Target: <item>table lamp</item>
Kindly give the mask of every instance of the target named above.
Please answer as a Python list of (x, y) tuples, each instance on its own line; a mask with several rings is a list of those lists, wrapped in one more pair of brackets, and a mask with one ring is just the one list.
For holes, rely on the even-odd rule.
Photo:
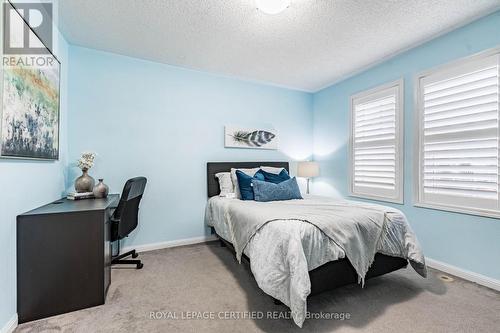
[(298, 166), (297, 175), (299, 177), (307, 178), (307, 194), (309, 194), (309, 183), (311, 178), (316, 177), (319, 175), (319, 165), (317, 162), (307, 161), (301, 161), (303, 162), (298, 162)]

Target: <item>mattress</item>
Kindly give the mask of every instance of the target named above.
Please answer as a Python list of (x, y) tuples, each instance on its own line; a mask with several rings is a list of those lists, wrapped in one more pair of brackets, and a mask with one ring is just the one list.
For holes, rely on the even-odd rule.
[[(322, 231), (313, 225), (304, 221), (296, 220), (292, 221), (288, 220), (278, 220), (270, 223), (256, 233), (251, 241), (242, 252), (249, 257), (253, 249), (275, 241), (284, 237), (296, 237), (296, 235), (301, 235), (305, 254), (308, 265), (308, 271), (312, 270), (328, 262), (344, 258), (346, 253), (332, 240), (325, 235)], [(216, 233), (228, 242), (232, 243), (228, 221), (225, 216), (228, 206), (235, 199), (216, 196), (209, 199), (209, 204), (212, 208), (211, 217), (207, 219), (207, 224), (215, 229)], [(303, 200), (317, 200), (319, 196), (306, 195)]]
[[(290, 219), (271, 219), (265, 223), (256, 231), (242, 250), (250, 259), (250, 267), (259, 287), (269, 295), (281, 301), (290, 308), (292, 317), (296, 324), (301, 327), (307, 316), (307, 298), (311, 291), (309, 272), (314, 269), (331, 261), (335, 261), (346, 257), (345, 250), (308, 220)], [(377, 252), (391, 256), (408, 259), (415, 270), (422, 276), (426, 275), (425, 259), (417, 240), (403, 213), (391, 207), (371, 205), (386, 213), (381, 217), (384, 221), (383, 231), (377, 243)], [(215, 196), (208, 200), (205, 217), (206, 223), (215, 229), (218, 235), (234, 245), (234, 232), (243, 220), (235, 219), (234, 211), (245, 212), (246, 216), (259, 216), (265, 209), (264, 205), (276, 207), (283, 211), (284, 206), (294, 205), (293, 202), (258, 203), (254, 201), (247, 202), (237, 199), (232, 199)], [(295, 204), (309, 205), (347, 206), (354, 210), (372, 204), (309, 195)]]

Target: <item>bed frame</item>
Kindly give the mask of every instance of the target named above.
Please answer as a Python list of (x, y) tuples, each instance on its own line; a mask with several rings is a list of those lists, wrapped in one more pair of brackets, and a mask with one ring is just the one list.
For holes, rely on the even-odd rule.
[[(358, 283), (358, 277), (356, 271), (350, 263), (348, 259), (345, 258), (329, 262), (309, 272), (311, 283), (311, 296), (325, 291), (334, 289), (341, 286)], [(256, 168), (262, 166), (282, 167), (289, 171), (289, 162), (207, 162), (207, 185), (208, 197), (217, 196), (220, 192), (218, 181), (214, 174), (220, 172), (228, 172), (232, 168)], [(366, 276), (366, 280), (378, 276), (392, 272), (402, 268), (406, 267), (408, 263), (406, 259), (389, 256), (377, 253), (375, 259)], [(234, 248), (232, 244), (221, 237), (217, 233), (213, 227), (212, 231), (219, 239), (222, 246), (226, 246), (234, 252)], [(244, 254), (242, 254), (243, 261), (250, 263), (250, 259)]]

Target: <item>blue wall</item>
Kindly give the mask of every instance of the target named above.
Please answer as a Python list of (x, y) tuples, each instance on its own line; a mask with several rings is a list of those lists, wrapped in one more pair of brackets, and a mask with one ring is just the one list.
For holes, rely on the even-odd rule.
[[(89, 173), (95, 178), (103, 178), (113, 192), (120, 192), (125, 181), (132, 176), (145, 175), (149, 181), (141, 208), (141, 220), (138, 228), (126, 241), (126, 245), (138, 245), (203, 236), (207, 233), (203, 218), (206, 199), (206, 161), (257, 160), (294, 160), (308, 158), (312, 153), (312, 95), (305, 93), (269, 86), (256, 84), (84, 48), (70, 46), (71, 65), (69, 75), (69, 161), (75, 161), (81, 152), (87, 150), (97, 152), (96, 166)], [(237, 149), (224, 149), (224, 124), (247, 126), (273, 126), (280, 132), (280, 151)], [(72, 166), (67, 186), (71, 187), (80, 170)]]
[(5, 159), (0, 159), (0, 300), (0, 330), (17, 313), (16, 298), (16, 216), (26, 211), (60, 198), (65, 190), (65, 177), (67, 162), (67, 100), (68, 45), (65, 40), (60, 36), (55, 53), (61, 62), (60, 109), (61, 114), (60, 123), (60, 159), (56, 162), (48, 162)]
[(349, 117), (349, 98), (353, 94), (403, 77), (405, 82), (405, 111), (405, 192), (404, 205), (392, 205), (405, 212), (423, 247), (427, 257), (500, 280), (500, 220), (413, 207), (412, 202), (413, 172), (412, 168), (413, 158), (414, 112), (413, 104), (414, 80), (418, 72), (500, 45), (500, 11), (493, 14), (408, 51), (360, 74), (333, 85), (319, 92), (314, 95), (314, 158), (321, 162), (322, 177), (315, 180), (313, 189), (315, 193), (347, 196)]

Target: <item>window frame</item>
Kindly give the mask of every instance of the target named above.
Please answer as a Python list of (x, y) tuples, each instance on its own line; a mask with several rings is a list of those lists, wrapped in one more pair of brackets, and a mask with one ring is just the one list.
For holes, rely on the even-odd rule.
[[(413, 206), (417, 207), (464, 214), (494, 218), (500, 218), (500, 188), (498, 194), (499, 205), (497, 210), (483, 208), (465, 207), (459, 203), (455, 204), (447, 204), (427, 201), (423, 199), (422, 192), (423, 188), (422, 183), (422, 178), (423, 141), (424, 137), (422, 132), (424, 112), (422, 105), (423, 97), (423, 79), (431, 75), (447, 76), (454, 73), (462, 73), (461, 68), (465, 68), (470, 67), (482, 60), (486, 61), (488, 58), (496, 56), (499, 64), (499, 78), (500, 76), (500, 47), (496, 47), (475, 54), (452, 61), (418, 73), (415, 75), (414, 84), (415, 88), (414, 93), (414, 119), (415, 125), (413, 155)], [(498, 176), (500, 185), (500, 97), (498, 102), (499, 118), (499, 125), (497, 130), (499, 141), (499, 149)], [(499, 97), (500, 95), (500, 83), (499, 85)]]
[[(400, 204), (404, 204), (404, 108), (404, 78), (399, 78), (397, 80), (382, 84), (370, 89), (359, 92), (350, 96), (349, 107), (350, 112), (349, 123), (349, 152), (348, 195), (351, 197), (367, 199), (393, 203)], [(354, 189), (354, 138), (355, 112), (354, 108), (356, 100), (365, 99), (373, 95), (381, 94), (385, 91), (394, 88), (398, 89), (396, 96), (396, 103), (397, 107), (395, 112), (396, 118), (395, 143), (395, 159), (396, 163), (395, 168), (395, 178), (396, 196), (393, 197), (381, 195), (373, 195), (362, 193), (356, 193)]]

